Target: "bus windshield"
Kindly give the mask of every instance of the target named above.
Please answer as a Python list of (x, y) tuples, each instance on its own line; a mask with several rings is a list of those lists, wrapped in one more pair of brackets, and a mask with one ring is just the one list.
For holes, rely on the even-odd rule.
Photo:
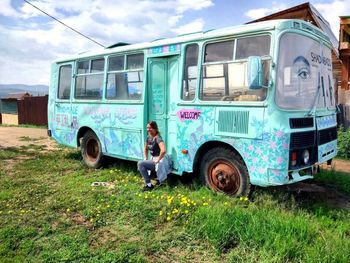
[(275, 100), (278, 106), (283, 109), (308, 110), (319, 108), (335, 108), (335, 102), (332, 74), (331, 50), (319, 42), (305, 36), (293, 33), (286, 33), (281, 38), (279, 52), (276, 93)]

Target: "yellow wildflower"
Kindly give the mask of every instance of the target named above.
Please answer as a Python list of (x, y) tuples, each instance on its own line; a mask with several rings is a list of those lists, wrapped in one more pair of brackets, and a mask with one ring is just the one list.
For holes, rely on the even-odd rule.
[(159, 216), (162, 216), (163, 215), (163, 211), (160, 211), (159, 214)]
[(170, 221), (171, 219), (171, 217), (169, 215), (167, 218), (167, 221)]

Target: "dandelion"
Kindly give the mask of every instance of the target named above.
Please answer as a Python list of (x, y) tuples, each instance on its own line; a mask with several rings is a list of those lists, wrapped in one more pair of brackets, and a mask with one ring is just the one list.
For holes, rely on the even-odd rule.
[(248, 197), (244, 197), (244, 201), (248, 201), (249, 200)]
[(239, 200), (242, 201), (245, 199), (242, 197), (240, 197)]
[(208, 206), (208, 204), (209, 203), (205, 202), (204, 201), (203, 206)]
[(160, 211), (159, 214), (159, 216), (162, 216), (163, 215), (163, 211)]
[(170, 221), (171, 219), (171, 217), (169, 215), (167, 218), (167, 221)]

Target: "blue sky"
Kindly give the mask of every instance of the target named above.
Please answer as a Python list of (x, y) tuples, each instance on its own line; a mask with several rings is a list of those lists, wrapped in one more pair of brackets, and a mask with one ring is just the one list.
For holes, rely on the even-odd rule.
[[(30, 2), (84, 34), (107, 46), (117, 42), (127, 42), (134, 43), (148, 41), (162, 37), (170, 37), (179, 34), (243, 24), (247, 22), (305, 2), (296, 0), (282, 1), (253, 0), (249, 1), (221, 0), (103, 0), (87, 0), (83, 1), (71, 0), (32, 0)], [(49, 84), (50, 65), (53, 60), (92, 49), (99, 49), (99, 46), (82, 37), (43, 14), (21, 0), (0, 0), (0, 84)], [(337, 38), (339, 27), (339, 15), (350, 15), (350, 0), (319, 0), (310, 2), (328, 20)]]

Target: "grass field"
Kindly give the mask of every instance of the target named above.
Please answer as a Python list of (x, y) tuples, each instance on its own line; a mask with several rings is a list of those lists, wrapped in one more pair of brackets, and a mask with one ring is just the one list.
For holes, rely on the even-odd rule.
[[(136, 170), (136, 164), (120, 161), (100, 170), (89, 170), (83, 166), (79, 151), (63, 148), (49, 152), (43, 151), (44, 146), (32, 145), (20, 148), (0, 149), (0, 262), (197, 262), (350, 262), (350, 213), (348, 209), (331, 206), (326, 199), (309, 196), (286, 191), (282, 188), (258, 188), (254, 193), (252, 201), (216, 194), (194, 182), (190, 183), (181, 181), (176, 177), (172, 178), (169, 185), (147, 193), (140, 192), (143, 184)], [(317, 184), (324, 184), (349, 200), (350, 196), (350, 176), (330, 171), (321, 173), (316, 179)], [(90, 186), (94, 182), (110, 182), (104, 186)]]

